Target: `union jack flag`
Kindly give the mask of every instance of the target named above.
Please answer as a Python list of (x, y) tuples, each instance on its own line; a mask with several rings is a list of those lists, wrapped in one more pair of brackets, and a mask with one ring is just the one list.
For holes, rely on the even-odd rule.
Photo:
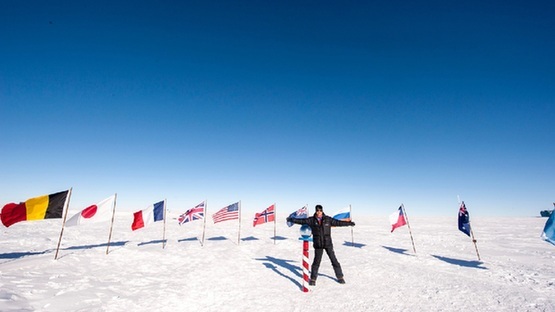
[(181, 225), (188, 222), (196, 220), (203, 219), (204, 217), (205, 202), (203, 200), (203, 202), (193, 208), (192, 208), (188, 210), (184, 213), (179, 216), (178, 221), (180, 225)]
[(253, 223), (253, 227), (259, 224), (275, 221), (275, 205), (272, 205), (266, 209), (262, 212), (260, 213), (256, 213), (255, 216)]

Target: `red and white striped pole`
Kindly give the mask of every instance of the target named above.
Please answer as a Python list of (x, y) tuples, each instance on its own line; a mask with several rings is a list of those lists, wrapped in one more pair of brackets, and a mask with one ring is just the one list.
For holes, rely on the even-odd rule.
[(302, 263), (303, 277), (302, 292), (309, 292), (308, 286), (309, 284), (309, 273), (308, 275), (309, 265), (308, 263), (309, 259), (309, 241), (312, 241), (311, 234), (311, 227), (305, 224), (301, 226), (300, 231), (301, 237), (298, 239), (303, 241), (303, 254)]
[(309, 245), (308, 240), (304, 240), (303, 243), (303, 256), (302, 260), (303, 272), (303, 278), (302, 291), (305, 292), (309, 292), (308, 286), (309, 282), (309, 263), (308, 265), (309, 257)]

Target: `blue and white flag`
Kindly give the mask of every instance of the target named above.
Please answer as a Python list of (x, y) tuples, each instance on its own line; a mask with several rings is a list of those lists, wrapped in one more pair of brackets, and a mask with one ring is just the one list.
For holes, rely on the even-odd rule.
[(458, 229), (462, 232), (469, 236), (471, 235), (470, 223), (469, 218), (469, 214), (463, 201), (461, 204), (459, 211), (458, 218)]
[(550, 216), (546, 222), (544, 229), (541, 236), (542, 238), (543, 239), (552, 244), (555, 245), (555, 210)]
[[(308, 217), (308, 211), (307, 206), (305, 206), (303, 207), (289, 215), (290, 218), (301, 219), (309, 218)], [(289, 227), (293, 226), (293, 224), (295, 223), (287, 222), (287, 224)]]
[(350, 207), (345, 207), (347, 208), (343, 208), (336, 212), (333, 216), (334, 219), (346, 221), (350, 221), (351, 219), (351, 211)]

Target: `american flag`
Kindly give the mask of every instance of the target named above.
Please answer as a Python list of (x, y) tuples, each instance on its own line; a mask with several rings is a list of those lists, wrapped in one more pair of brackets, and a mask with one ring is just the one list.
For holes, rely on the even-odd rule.
[(216, 223), (229, 220), (237, 219), (239, 218), (238, 213), (239, 215), (239, 202), (232, 204), (221, 209), (212, 216), (214, 223)]
[(257, 225), (257, 224), (261, 224), (269, 222), (275, 221), (275, 210), (274, 212), (275, 207), (276, 206), (272, 205), (266, 209), (262, 212), (260, 213), (256, 213), (255, 216), (253, 223), (253, 227)]
[(181, 225), (188, 222), (196, 220), (203, 219), (204, 217), (204, 213), (205, 203), (203, 200), (203, 202), (193, 208), (189, 209), (185, 213), (180, 215), (178, 219), (179, 224)]

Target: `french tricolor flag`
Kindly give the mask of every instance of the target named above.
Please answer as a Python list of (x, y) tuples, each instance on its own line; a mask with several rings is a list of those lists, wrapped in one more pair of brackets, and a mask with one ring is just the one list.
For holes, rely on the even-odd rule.
[(143, 210), (134, 213), (134, 219), (131, 227), (133, 231), (140, 229), (148, 225), (155, 222), (164, 220), (165, 210), (165, 201), (161, 201), (154, 204)]

